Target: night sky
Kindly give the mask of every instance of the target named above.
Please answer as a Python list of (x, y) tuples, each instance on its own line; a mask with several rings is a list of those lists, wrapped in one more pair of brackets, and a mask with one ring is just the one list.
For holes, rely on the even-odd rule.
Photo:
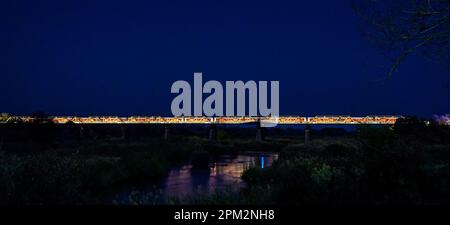
[(409, 58), (394, 75), (392, 80), (381, 83), (374, 82), (387, 75), (386, 61), (375, 46), (365, 39), (356, 28), (359, 18), (355, 15), (347, 1), (193, 1), (37, 1), (3, 0), (0, 4), (0, 112), (8, 112), (12, 114), (29, 114), (39, 109), (53, 115), (171, 115), (170, 104), (175, 95), (170, 93), (171, 83), (181, 79), (192, 82), (194, 72), (203, 72), (203, 80), (231, 80), (280, 80), (280, 115), (363, 115), (382, 114), (431, 116), (435, 114), (450, 113), (450, 92), (448, 71), (420, 57)]

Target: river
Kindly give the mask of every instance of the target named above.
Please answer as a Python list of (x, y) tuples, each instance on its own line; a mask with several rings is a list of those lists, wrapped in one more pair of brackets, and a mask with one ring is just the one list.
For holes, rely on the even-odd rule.
[[(178, 198), (195, 197), (200, 194), (210, 194), (219, 191), (227, 190), (236, 191), (245, 186), (245, 183), (241, 180), (241, 176), (247, 168), (254, 167), (266, 168), (271, 166), (274, 161), (278, 158), (278, 153), (266, 152), (247, 152), (236, 155), (222, 155), (212, 158), (209, 168), (201, 169), (195, 169), (188, 163), (178, 166), (172, 168), (166, 177), (162, 179), (158, 184), (150, 183), (127, 185), (123, 187), (112, 197), (112, 201), (117, 204), (133, 204), (133, 201), (142, 201), (141, 204), (157, 204), (170, 198)], [(129, 198), (133, 195), (132, 200)]]

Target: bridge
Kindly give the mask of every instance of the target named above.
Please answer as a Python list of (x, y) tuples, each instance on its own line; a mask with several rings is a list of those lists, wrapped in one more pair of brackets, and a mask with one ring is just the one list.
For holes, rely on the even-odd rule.
[[(116, 124), (121, 125), (122, 136), (125, 137), (125, 127), (122, 125), (131, 124), (163, 124), (165, 129), (164, 138), (168, 141), (171, 127), (171, 125), (182, 124), (200, 124), (209, 125), (209, 139), (212, 141), (216, 140), (217, 129), (217, 125), (256, 124), (256, 141), (262, 141), (263, 139), (261, 124), (265, 122), (281, 124), (282, 125), (305, 125), (305, 135), (304, 139), (306, 144), (310, 141), (311, 125), (356, 125), (361, 124), (372, 125), (393, 125), (400, 116), (366, 116), (362, 117), (340, 116), (316, 116), (312, 117), (294, 116), (283, 116), (275, 118), (265, 117), (162, 117), (158, 116), (142, 117), (119, 117), (111, 116), (87, 117), (65, 116), (63, 117), (50, 117), (44, 119), (57, 124), (66, 124), (71, 123), (76, 124), (80, 124), (80, 136), (83, 132), (83, 125), (94, 124)], [(12, 116), (3, 121), (6, 123), (23, 122), (32, 122), (43, 118), (38, 118), (27, 116)]]
[[(57, 124), (71, 123), (80, 124), (243, 124), (263, 122), (265, 121), (272, 122), (276, 122), (277, 124), (306, 125), (313, 125), (328, 124), (343, 125), (347, 124), (351, 125), (358, 124), (382, 124), (387, 125), (395, 123), (399, 116), (368, 116), (362, 117), (340, 116), (317, 116), (313, 117), (291, 116), (282, 116), (277, 118), (263, 117), (161, 117), (157, 116), (149, 117), (107, 117), (103, 116), (97, 117), (76, 117), (66, 116), (64, 117), (50, 117), (49, 120)], [(12, 116), (5, 121), (16, 121), (31, 122), (37, 119), (36, 118), (27, 116)]]
[[(312, 117), (300, 116), (283, 116), (275, 118), (265, 117), (187, 117), (175, 117), (143, 116), (122, 117), (112, 116), (91, 116), (87, 117), (67, 116), (59, 116), (44, 118), (37, 118), (29, 116), (1, 116), (0, 123), (18, 123), (22, 122), (27, 123), (44, 120), (52, 122), (56, 124), (79, 124), (80, 130), (80, 134), (83, 133), (83, 126), (91, 124), (118, 124), (121, 128), (122, 136), (125, 136), (125, 125), (130, 124), (157, 124), (164, 125), (165, 129), (164, 138), (169, 140), (170, 126), (178, 124), (207, 125), (210, 127), (209, 132), (209, 140), (216, 140), (216, 135), (217, 125), (221, 125), (256, 124), (256, 140), (260, 141), (263, 139), (261, 130), (262, 130), (261, 124), (265, 122), (273, 123), (274, 122), (281, 125), (305, 125), (305, 144), (310, 140), (310, 135), (311, 125), (393, 125), (402, 116), (365, 116), (361, 117), (343, 116), (316, 116)], [(450, 125), (450, 115), (446, 115), (435, 119), (439, 124)]]

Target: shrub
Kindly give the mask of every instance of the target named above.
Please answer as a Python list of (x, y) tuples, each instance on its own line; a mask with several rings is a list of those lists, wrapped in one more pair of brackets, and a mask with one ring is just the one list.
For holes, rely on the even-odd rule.
[(16, 156), (3, 156), (2, 159), (0, 172), (2, 177), (0, 185), (2, 202), (10, 204), (63, 204), (84, 202), (86, 199), (81, 190), (82, 184), (82, 178), (80, 174), (81, 164), (80, 158), (67, 156), (62, 157), (52, 153), (46, 153), (44, 154), (36, 154), (18, 157)]
[(90, 192), (95, 192), (100, 191), (119, 183), (125, 179), (125, 175), (123, 170), (121, 170), (118, 160), (114, 158), (99, 157), (91, 159), (85, 160), (82, 170), (83, 180), (83, 187), (85, 191)]
[(122, 157), (120, 161), (121, 168), (123, 169), (126, 174), (127, 179), (141, 180), (144, 179), (153, 179), (161, 177), (166, 174), (169, 169), (169, 165), (166, 159), (159, 154), (155, 154), (144, 152), (138, 153), (131, 153)]

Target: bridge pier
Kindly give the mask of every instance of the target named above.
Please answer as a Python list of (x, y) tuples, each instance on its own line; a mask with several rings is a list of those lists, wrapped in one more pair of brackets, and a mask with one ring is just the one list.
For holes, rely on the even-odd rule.
[(255, 139), (256, 138), (255, 140), (258, 142), (263, 141), (264, 138), (263, 137), (261, 125), (261, 123), (259, 119), (258, 122), (256, 124), (256, 135)]
[(89, 127), (88, 132), (89, 130), (89, 138), (92, 139), (97, 140), (98, 138), (97, 132), (94, 130), (94, 127)]
[(122, 125), (121, 128), (121, 139), (126, 139), (126, 127)]
[(83, 126), (79, 126), (79, 137), (81, 140), (84, 136), (85, 130), (84, 132), (84, 127)]
[(217, 128), (216, 124), (211, 124), (209, 127), (209, 141), (216, 141), (217, 139)]
[(305, 126), (304, 133), (304, 141), (305, 145), (309, 144), (310, 143), (311, 135), (311, 128), (310, 124), (306, 124)]
[(164, 140), (168, 140), (169, 139), (170, 131), (170, 125), (166, 124), (164, 126)]

